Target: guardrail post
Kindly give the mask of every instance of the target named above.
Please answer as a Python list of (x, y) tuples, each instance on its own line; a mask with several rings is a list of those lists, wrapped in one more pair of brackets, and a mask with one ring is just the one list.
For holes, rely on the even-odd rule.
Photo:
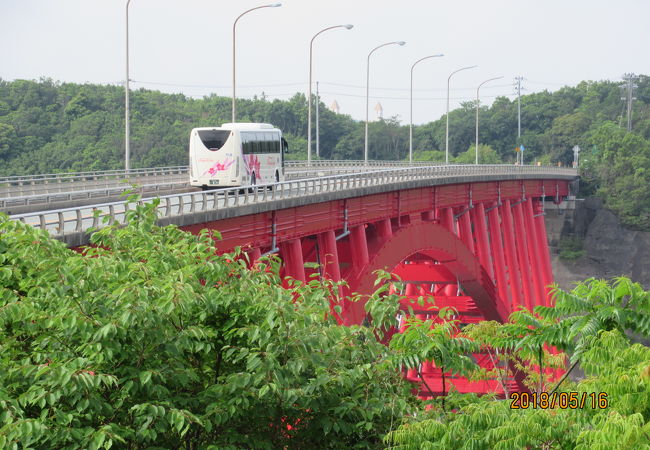
[(185, 205), (184, 201), (184, 197), (183, 195), (179, 195), (178, 198), (179, 202), (178, 211), (178, 215), (183, 215), (184, 211), (184, 207)]
[(83, 230), (82, 223), (82, 218), (81, 209), (77, 209), (76, 212), (76, 223), (75, 230), (76, 232), (80, 232)]
[(114, 205), (110, 204), (112, 205), (109, 205), (109, 219), (108, 223), (109, 225), (113, 225), (115, 221), (115, 214)]

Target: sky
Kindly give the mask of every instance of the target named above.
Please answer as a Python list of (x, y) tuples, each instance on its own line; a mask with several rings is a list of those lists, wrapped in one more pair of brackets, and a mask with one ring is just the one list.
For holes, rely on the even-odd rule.
[[(361, 121), (365, 119), (367, 59), (371, 49), (388, 42), (405, 41), (405, 46), (389, 45), (376, 50), (370, 58), (370, 118), (378, 102), (382, 105), (384, 118), (396, 116), (404, 125), (410, 122), (410, 76), (412, 63), (426, 56), (443, 53), (443, 57), (427, 59), (418, 64), (413, 71), (413, 124), (430, 122), (445, 114), (448, 76), (458, 68), (475, 65), (479, 67), (459, 72), (451, 78), (450, 109), (458, 108), (461, 102), (475, 100), (477, 85), (490, 78), (504, 76), (480, 87), (481, 104), (490, 104), (498, 95), (515, 99), (514, 77), (523, 76), (522, 94), (573, 86), (583, 80), (620, 80), (624, 73), (650, 74), (650, 0), (408, 0), (282, 0), (282, 7), (255, 9), (241, 18), (236, 27), (237, 96), (288, 99), (297, 92), (307, 93), (309, 74), (309, 42), (315, 34), (329, 26), (353, 24), (353, 29), (338, 28), (321, 33), (314, 41), (313, 62), (314, 93), (318, 80), (321, 99), (327, 106), (337, 101), (341, 112)], [(50, 78), (62, 82), (123, 84), (125, 79), (126, 0), (0, 0), (0, 78), (5, 80)], [(129, 11), (130, 87), (182, 93), (198, 98), (211, 94), (232, 96), (232, 26), (238, 15), (250, 8), (265, 5), (265, 1), (175, 0), (131, 0)]]

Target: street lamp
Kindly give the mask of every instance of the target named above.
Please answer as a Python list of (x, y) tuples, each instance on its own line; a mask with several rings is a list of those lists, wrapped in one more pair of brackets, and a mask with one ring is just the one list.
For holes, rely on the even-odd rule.
[(127, 172), (130, 168), (130, 118), (129, 97), (129, 7), (131, 0), (127, 0), (126, 7), (126, 68), (125, 91), (125, 169)]
[(312, 92), (312, 77), (313, 43), (317, 36), (326, 31), (337, 28), (344, 28), (348, 30), (352, 29), (353, 25), (347, 24), (349, 25), (340, 25), (328, 27), (320, 31), (313, 36), (310, 42), (309, 63), (309, 75), (308, 102), (308, 147), (307, 156), (308, 166), (312, 165), (311, 164), (311, 128), (312, 120), (311, 122)]
[(382, 47), (395, 44), (402, 46), (407, 42), (401, 41), (393, 41), (378, 46), (371, 50), (367, 58), (367, 71), (366, 94), (366, 113), (365, 134), (364, 157), (364, 165), (367, 166), (368, 164), (368, 135), (369, 113), (369, 74), (370, 56), (377, 50)]
[(232, 58), (233, 62), (232, 67), (233, 86), (232, 99), (232, 123), (235, 123), (236, 119), (236, 107), (235, 103), (236, 99), (236, 48), (235, 44), (236, 32), (236, 26), (239, 19), (246, 14), (257, 9), (279, 7), (283, 4), (280, 3), (274, 3), (272, 4), (264, 5), (252, 8), (244, 12), (237, 17), (233, 24), (232, 39), (233, 46), (232, 51)]
[(456, 73), (461, 71), (478, 67), (479, 66), (475, 65), (461, 68), (451, 73), (448, 78), (446, 110), (447, 110), (446, 115), (446, 135), (445, 158), (445, 163), (448, 164), (449, 162), (449, 102), (450, 84), (450, 80), (452, 76)]
[(412, 163), (413, 143), (412, 131), (413, 121), (413, 71), (415, 66), (420, 62), (427, 59), (445, 56), (442, 54), (437, 54), (433, 55), (427, 56), (418, 60), (411, 66), (410, 77), (410, 116), (409, 139), (409, 163)]
[(476, 107), (476, 129), (475, 152), (475, 164), (478, 164), (478, 158), (479, 152), (478, 148), (479, 142), (479, 91), (481, 86), (491, 81), (492, 81), (504, 78), (501, 76), (499, 77), (491, 78), (480, 83), (477, 88)]

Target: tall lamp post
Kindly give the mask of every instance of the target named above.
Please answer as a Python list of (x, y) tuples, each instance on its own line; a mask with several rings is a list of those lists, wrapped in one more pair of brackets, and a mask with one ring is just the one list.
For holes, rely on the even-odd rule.
[(266, 8), (279, 7), (283, 4), (280, 3), (275, 3), (271, 4), (255, 7), (245, 11), (237, 17), (233, 24), (232, 37), (232, 76), (233, 80), (232, 85), (232, 118), (231, 120), (234, 124), (236, 120), (236, 53), (236, 27), (237, 23), (241, 17), (248, 13), (258, 9)]
[(126, 7), (126, 68), (125, 91), (125, 170), (129, 172), (130, 166), (130, 118), (129, 95), (129, 7), (131, 0), (127, 0)]
[(378, 46), (371, 50), (367, 58), (367, 70), (366, 93), (366, 112), (365, 133), (364, 156), (364, 165), (367, 166), (368, 164), (368, 135), (369, 113), (369, 76), (370, 58), (373, 53), (380, 48), (390, 45), (396, 44), (402, 46), (407, 42), (401, 41), (393, 41)]
[(412, 163), (413, 145), (412, 126), (413, 128), (413, 71), (416, 65), (420, 62), (427, 59), (445, 56), (442, 54), (437, 54), (433, 55), (427, 56), (418, 60), (411, 66), (410, 77), (410, 115), (409, 138), (409, 163)]
[(311, 164), (311, 151), (312, 147), (311, 142), (311, 134), (312, 122), (311, 118), (312, 102), (312, 72), (313, 50), (313, 43), (317, 36), (326, 31), (338, 28), (344, 28), (348, 30), (352, 29), (353, 25), (347, 24), (349, 25), (338, 25), (325, 28), (320, 31), (313, 36), (310, 42), (309, 61), (309, 73), (308, 104), (308, 147), (307, 156), (308, 166), (312, 165)]
[(476, 107), (476, 129), (475, 152), (475, 164), (478, 165), (479, 153), (478, 147), (479, 143), (479, 91), (481, 86), (491, 81), (492, 81), (504, 78), (501, 76), (499, 77), (491, 78), (480, 83), (477, 88)]
[(465, 67), (458, 69), (450, 74), (448, 78), (447, 92), (446, 111), (446, 134), (445, 157), (445, 163), (448, 164), (449, 162), (449, 104), (450, 84), (450, 80), (453, 75), (461, 71), (478, 67), (477, 64), (472, 66)]

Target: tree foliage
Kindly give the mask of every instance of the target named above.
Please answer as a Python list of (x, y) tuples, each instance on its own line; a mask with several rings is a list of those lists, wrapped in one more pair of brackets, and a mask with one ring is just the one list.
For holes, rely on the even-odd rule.
[(513, 408), (512, 399), (500, 400), (490, 396), (477, 397), (470, 395), (451, 394), (447, 400), (453, 407), (453, 412), (434, 408), (389, 434), (384, 441), (392, 448), (408, 449), (425, 448), (464, 449), (559, 448), (630, 448), (650, 448), (650, 348), (633, 341), (630, 336), (647, 338), (650, 334), (650, 293), (625, 278), (618, 278), (612, 283), (591, 279), (579, 284), (571, 293), (554, 289), (557, 307), (536, 307), (536, 315), (526, 311), (515, 312), (508, 323), (501, 325), (488, 321), (463, 332), (481, 345), (488, 345), (493, 349), (526, 349), (532, 353), (528, 359), (534, 363), (536, 350), (545, 344), (553, 344), (566, 350), (574, 361), (579, 360), (586, 376), (576, 382), (565, 379), (552, 390), (546, 387), (545, 391), (551, 394), (564, 395), (574, 407), (562, 407), (556, 396), (556, 403), (546, 402), (539, 397), (526, 408)]
[(135, 448), (200, 448), (365, 447), (377, 445), (385, 433), (399, 425), (417, 402), (388, 357), (388, 349), (376, 340), (372, 328), (338, 326), (330, 311), (331, 290), (312, 279), (308, 286), (281, 287), (277, 260), (269, 259), (250, 271), (241, 253), (218, 255), (213, 236), (205, 232), (197, 237), (173, 227), (156, 227), (153, 206), (139, 206), (130, 212), (126, 226), (110, 226), (92, 235), (95, 246), (80, 254), (68, 249), (42, 232), (0, 214), (0, 448), (108, 448), (112, 446)]
[[(485, 322), (461, 328), (452, 308), (439, 308), (437, 321), (406, 318), (404, 333), (393, 335), (386, 346), (381, 343), (400, 310), (399, 296), (386, 294), (391, 274), (379, 273), (378, 289), (365, 306), (372, 320), (367, 326), (339, 327), (330, 306), (335, 285), (315, 279), (283, 289), (277, 259), (266, 259), (250, 269), (244, 253), (218, 254), (217, 234), (204, 231), (198, 236), (155, 224), (155, 203), (130, 208), (125, 225), (111, 225), (93, 234), (93, 246), (78, 254), (41, 231), (0, 215), (0, 447), (162, 448), (281, 447), (320, 448), (378, 447), (382, 444), (400, 448), (647, 448), (650, 441), (650, 349), (634, 341), (650, 337), (650, 293), (624, 277), (610, 283), (589, 278), (570, 292), (553, 289), (556, 306), (514, 311), (507, 323)], [(445, 395), (422, 407), (398, 369), (419, 367), (424, 361), (471, 379), (496, 378), (505, 389), (517, 369), (531, 393), (563, 395), (584, 405), (574, 410), (536, 400), (527, 408), (512, 409), (512, 400), (458, 393), (450, 386)], [(557, 378), (556, 367), (564, 367), (565, 355), (585, 372), (581, 379)], [(492, 372), (478, 367), (470, 356), (487, 352), (494, 363)]]

